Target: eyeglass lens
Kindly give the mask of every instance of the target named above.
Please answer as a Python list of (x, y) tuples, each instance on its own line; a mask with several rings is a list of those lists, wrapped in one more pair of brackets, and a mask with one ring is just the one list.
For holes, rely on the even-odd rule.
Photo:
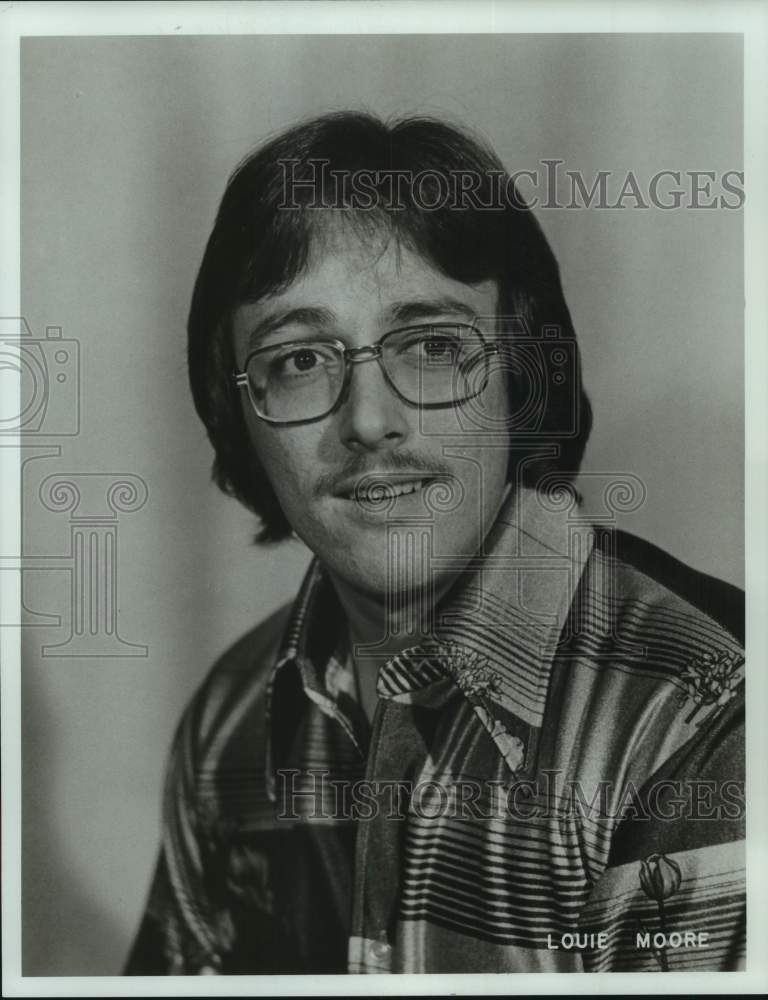
[[(483, 388), (486, 374), (483, 362), (486, 358), (483, 342), (473, 327), (459, 325), (446, 325), (411, 329), (390, 333), (381, 342), (381, 363), (390, 381), (401, 396), (414, 405), (452, 404), (474, 396)], [(258, 413), (274, 421), (291, 421), (311, 419), (324, 415), (334, 408), (344, 387), (346, 362), (343, 350), (334, 344), (317, 341), (293, 341), (261, 350), (250, 358), (247, 369), (252, 399)]]

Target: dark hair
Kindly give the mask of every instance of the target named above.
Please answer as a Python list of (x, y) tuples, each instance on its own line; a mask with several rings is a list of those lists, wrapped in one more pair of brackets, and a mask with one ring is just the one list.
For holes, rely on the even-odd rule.
[[(501, 313), (521, 319), (530, 336), (553, 335), (569, 348), (564, 390), (548, 393), (532, 427), (522, 427), (524, 441), (530, 444), (525, 464), (519, 464), (525, 453), (515, 447), (509, 466), (521, 469), (522, 482), (532, 486), (548, 471), (570, 481), (577, 473), (592, 424), (591, 407), (581, 385), (579, 356), (572, 323), (562, 290), (557, 262), (535, 217), (521, 198), (494, 152), (453, 126), (428, 118), (406, 118), (388, 124), (367, 113), (332, 113), (306, 121), (278, 135), (246, 158), (229, 179), (195, 284), (188, 323), (188, 363), (193, 399), (215, 450), (213, 477), (222, 490), (240, 500), (262, 519), (261, 541), (283, 539), (292, 530), (249, 443), (240, 397), (231, 377), (235, 366), (230, 320), (237, 306), (288, 286), (306, 267), (313, 237), (328, 214), (317, 206), (321, 199), (347, 211), (333, 213), (362, 228), (386, 227), (402, 244), (420, 254), (450, 278), (469, 284), (491, 279), (498, 281)], [(368, 176), (368, 203), (338, 185), (326, 188), (334, 170), (337, 177)], [(464, 191), (460, 205), (445, 196), (444, 178), (476, 178)], [(420, 179), (419, 186), (400, 185), (393, 201), (395, 171)]]

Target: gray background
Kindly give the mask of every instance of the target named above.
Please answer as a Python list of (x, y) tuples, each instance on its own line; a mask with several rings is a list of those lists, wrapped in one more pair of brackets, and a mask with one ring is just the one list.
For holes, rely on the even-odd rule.
[[(23, 938), (25, 975), (117, 974), (141, 913), (159, 837), (161, 779), (172, 732), (183, 706), (215, 658), (235, 638), (294, 592), (308, 555), (297, 542), (266, 550), (252, 547), (253, 519), (210, 485), (211, 451), (187, 394), (184, 329), (192, 283), (226, 177), (237, 161), (264, 136), (308, 114), (356, 106), (388, 114), (427, 113), (468, 124), (492, 143), (510, 169), (534, 169), (549, 156), (590, 177), (602, 169), (647, 179), (659, 169), (728, 171), (742, 166), (742, 63), (740, 35), (434, 36), (27, 39), (22, 44), (22, 308), (36, 338), (51, 324), (81, 344), (81, 433), (59, 440), (62, 456), (27, 463), (24, 484), (24, 543), (26, 554), (59, 555), (69, 548), (68, 516), (41, 507), (37, 487), (52, 472), (132, 473), (147, 481), (149, 503), (119, 521), (119, 629), (123, 639), (149, 646), (147, 658), (44, 658), (41, 646), (67, 638), (71, 579), (65, 570), (25, 573), (26, 606), (63, 617), (61, 628), (28, 628), (23, 648)], [(742, 219), (740, 211), (539, 211), (558, 258), (580, 342), (596, 420), (584, 470), (634, 473), (647, 487), (647, 503), (619, 523), (708, 573), (743, 582)], [(583, 482), (587, 500), (595, 507), (605, 482), (602, 477)]]

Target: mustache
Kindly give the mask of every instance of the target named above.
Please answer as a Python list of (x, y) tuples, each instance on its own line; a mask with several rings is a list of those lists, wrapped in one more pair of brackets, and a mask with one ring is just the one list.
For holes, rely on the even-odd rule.
[(339, 471), (321, 475), (316, 482), (312, 493), (317, 499), (324, 494), (336, 492), (344, 483), (353, 478), (360, 479), (374, 474), (386, 481), (387, 475), (391, 474), (412, 472), (420, 476), (449, 477), (453, 478), (454, 474), (448, 464), (436, 460), (432, 457), (427, 458), (414, 451), (398, 451), (375, 458), (356, 456)]

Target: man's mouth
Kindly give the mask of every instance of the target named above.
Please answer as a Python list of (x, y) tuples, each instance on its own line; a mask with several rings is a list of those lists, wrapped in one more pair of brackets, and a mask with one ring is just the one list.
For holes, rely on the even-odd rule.
[(440, 478), (432, 474), (422, 475), (414, 474), (394, 475), (390, 473), (369, 473), (354, 480), (342, 483), (334, 492), (338, 498), (374, 506), (386, 504), (399, 497), (414, 494), (420, 491), (426, 486)]
[(430, 479), (417, 479), (400, 482), (379, 482), (368, 485), (362, 485), (344, 494), (345, 499), (371, 503), (384, 502), (400, 496), (411, 494), (420, 491)]

